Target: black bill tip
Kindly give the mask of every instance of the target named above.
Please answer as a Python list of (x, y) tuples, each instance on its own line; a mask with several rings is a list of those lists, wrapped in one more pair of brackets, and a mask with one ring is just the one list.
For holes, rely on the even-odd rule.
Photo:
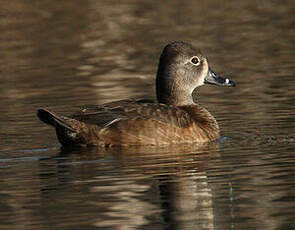
[(236, 83), (230, 79), (225, 77), (222, 77), (218, 75), (213, 71), (210, 68), (208, 72), (208, 73), (205, 79), (205, 83), (208, 84), (212, 84), (221, 86), (234, 87), (236, 86)]

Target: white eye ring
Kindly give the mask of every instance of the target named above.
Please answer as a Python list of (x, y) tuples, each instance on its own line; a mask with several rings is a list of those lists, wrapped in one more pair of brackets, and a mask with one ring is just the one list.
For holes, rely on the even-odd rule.
[(193, 65), (197, 66), (201, 64), (199, 63), (201, 63), (199, 58), (196, 56), (195, 56), (191, 58), (190, 61)]

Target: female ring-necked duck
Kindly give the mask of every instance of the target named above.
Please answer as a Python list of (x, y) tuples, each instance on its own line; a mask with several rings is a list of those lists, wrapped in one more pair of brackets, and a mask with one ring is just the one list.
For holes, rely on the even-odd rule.
[(203, 85), (205, 83), (223, 86), (235, 86), (234, 82), (227, 78), (220, 77), (209, 68), (207, 60), (200, 51), (189, 44), (179, 41), (168, 44), (165, 48), (160, 57), (156, 81), (157, 104), (147, 100), (127, 99), (83, 109), (70, 117), (58, 116), (45, 109), (39, 109), (37, 113), (38, 117), (44, 122), (56, 128), (57, 137), (63, 146), (81, 146), (88, 145), (111, 146), (146, 145), (164, 145), (174, 143), (183, 143), (206, 142), (219, 138), (219, 128), (217, 123), (213, 116), (204, 108), (194, 102), (192, 97), (192, 93), (196, 87)]

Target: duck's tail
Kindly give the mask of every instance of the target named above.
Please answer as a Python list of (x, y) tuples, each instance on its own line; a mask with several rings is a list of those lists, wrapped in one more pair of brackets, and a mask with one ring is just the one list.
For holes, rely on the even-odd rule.
[(57, 136), (60, 142), (63, 146), (76, 145), (80, 145), (85, 144), (85, 140), (84, 139), (81, 135), (81, 128), (83, 127), (85, 132), (87, 128), (84, 123), (77, 120), (73, 119), (67, 117), (59, 116), (51, 112), (46, 109), (38, 109), (37, 114), (38, 118), (45, 123), (56, 128), (56, 130)]
[(59, 126), (61, 126), (73, 132), (77, 132), (67, 123), (67, 118), (58, 116), (57, 115), (53, 113), (48, 110), (44, 109), (38, 109), (37, 111), (37, 115), (40, 120), (47, 124), (52, 126), (56, 128)]

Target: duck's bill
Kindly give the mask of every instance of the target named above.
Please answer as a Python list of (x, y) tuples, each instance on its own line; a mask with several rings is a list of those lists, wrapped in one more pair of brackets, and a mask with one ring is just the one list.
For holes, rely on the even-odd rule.
[(218, 75), (213, 71), (209, 68), (209, 70), (207, 76), (206, 75), (204, 83), (208, 84), (212, 84), (221, 86), (225, 86), (234, 87), (236, 85), (234, 81), (230, 80), (229, 78), (225, 78)]

